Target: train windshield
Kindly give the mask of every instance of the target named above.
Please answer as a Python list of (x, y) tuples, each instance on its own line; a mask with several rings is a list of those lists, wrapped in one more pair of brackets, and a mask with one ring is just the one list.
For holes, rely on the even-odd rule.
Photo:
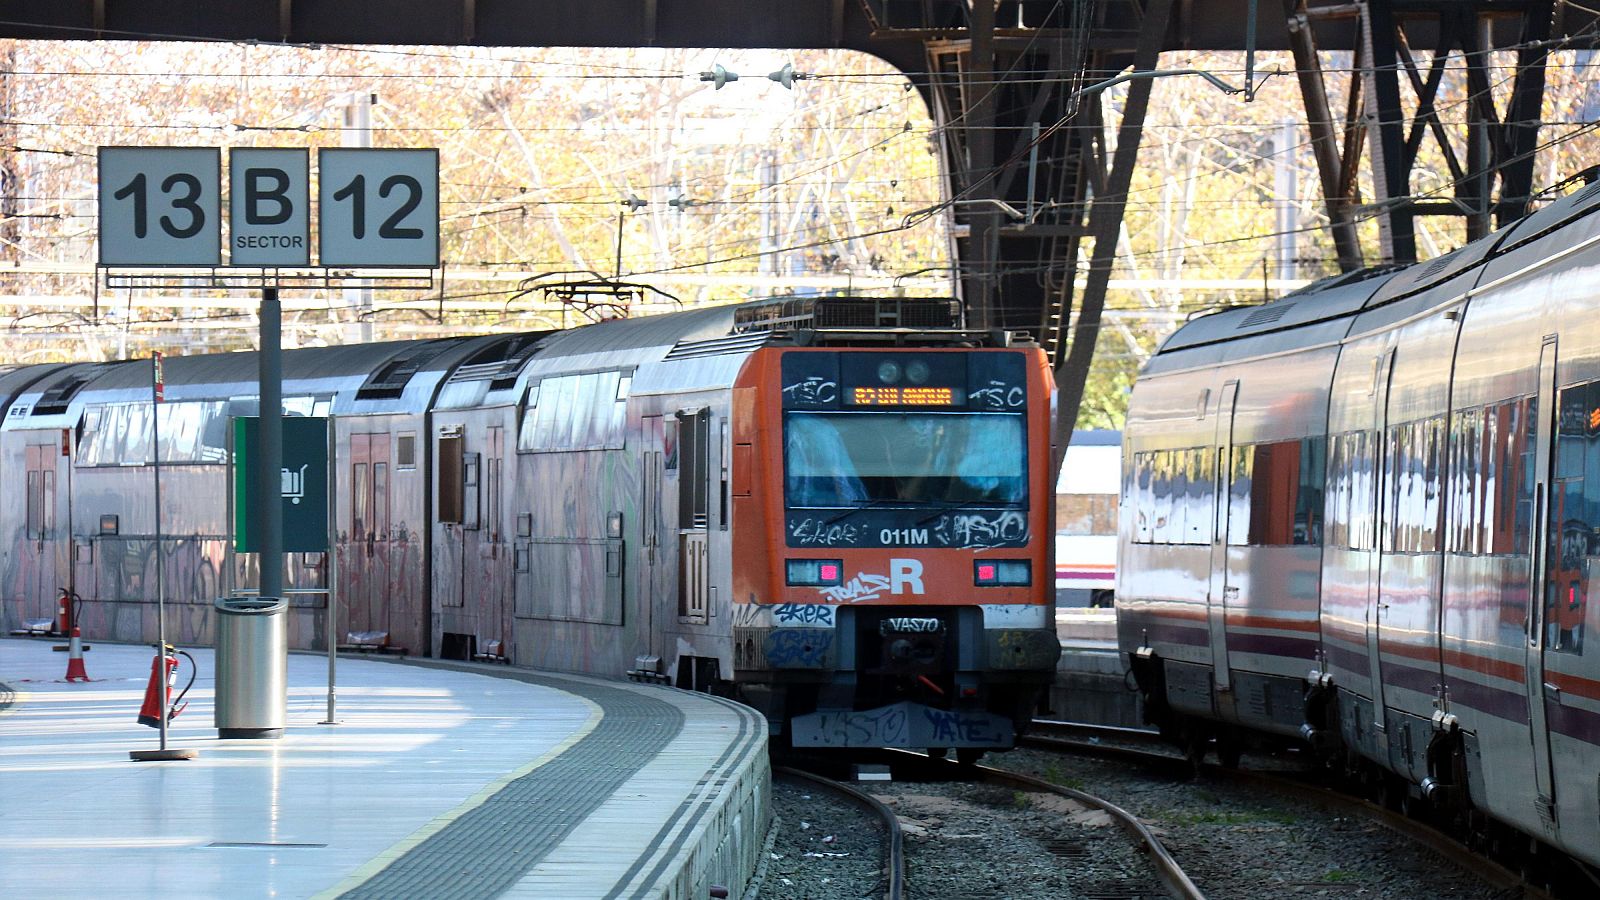
[(1022, 415), (994, 413), (860, 413), (792, 412), (785, 415), (785, 480), (788, 505), (796, 507), (849, 507), (867, 504), (1021, 506), (1026, 502), (1025, 426)]

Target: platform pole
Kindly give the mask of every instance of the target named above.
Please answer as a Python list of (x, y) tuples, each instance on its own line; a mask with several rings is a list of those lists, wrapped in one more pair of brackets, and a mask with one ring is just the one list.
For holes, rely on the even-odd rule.
[(159, 410), (164, 399), (164, 380), (162, 370), (162, 353), (156, 352), (152, 354), (151, 409), (151, 455), (153, 475), (155, 570), (158, 642), (157, 647), (157, 677), (159, 749), (154, 751), (130, 751), (130, 758), (135, 761), (175, 761), (193, 759), (198, 756), (198, 751), (168, 749), (168, 732), (169, 702), (167, 682), (164, 600), (164, 560), (161, 547), (162, 533), (161, 525), (160, 450)]
[(326, 720), (318, 724), (337, 725), (336, 713), (337, 585), (338, 571), (336, 538), (337, 534), (337, 502), (336, 479), (338, 470), (336, 452), (337, 443), (335, 418), (330, 415), (326, 418), (328, 474), (326, 490), (327, 496), (327, 508), (326, 571), (327, 575), (326, 608), (326, 632), (328, 675)]
[(252, 511), (255, 521), (250, 524), (258, 547), (259, 597), (281, 597), (283, 585), (282, 486), (282, 424), (281, 310), (277, 287), (263, 288), (259, 315), (260, 331), (259, 376), (259, 430), (260, 446), (256, 477), (257, 495), (261, 501)]

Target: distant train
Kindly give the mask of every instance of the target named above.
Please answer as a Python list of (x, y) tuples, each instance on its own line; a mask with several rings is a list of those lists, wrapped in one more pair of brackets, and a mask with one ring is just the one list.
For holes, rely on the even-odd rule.
[(1117, 543), (1117, 506), (1121, 483), (1121, 433), (1114, 430), (1087, 429), (1075, 430), (1065, 454), (1056, 489), (1056, 602), (1059, 607), (1110, 607), (1114, 605)]
[[(308, 648), (353, 631), (420, 655), (503, 658), (518, 665), (650, 680), (733, 693), (764, 710), (787, 739), (805, 746), (1007, 747), (1027, 723), (1059, 655), (1051, 614), (1050, 369), (1040, 348), (1002, 332), (964, 330), (952, 300), (776, 300), (549, 332), (287, 351), (284, 358), (285, 414), (333, 417), (338, 627), (328, 636), (323, 611), (330, 558), (317, 552), (288, 554), (291, 645)], [(0, 479), (27, 498), (0, 506), (5, 627), (52, 614), (61, 587), (80, 594), (83, 633), (106, 639), (153, 640), (156, 558), (165, 566), (171, 634), (184, 643), (212, 641), (211, 599), (255, 582), (255, 556), (231, 552), (230, 417), (257, 413), (254, 353), (169, 359), (159, 428), (163, 481), (160, 548), (153, 538), (149, 362), (24, 367), (0, 375)]]
[(1334, 278), (1260, 307), (1227, 311), (1190, 322), (1167, 340), (1135, 384), (1126, 426), (1118, 583), (1119, 634), (1152, 721), (1200, 756), (1212, 739), (1226, 762), (1252, 734), (1302, 740), (1401, 799), (1427, 800), (1481, 832), (1510, 827), (1593, 864), (1600, 864), (1600, 646), (1588, 638), (1600, 553), (1600, 185), (1593, 185), (1479, 241), (1425, 264)]

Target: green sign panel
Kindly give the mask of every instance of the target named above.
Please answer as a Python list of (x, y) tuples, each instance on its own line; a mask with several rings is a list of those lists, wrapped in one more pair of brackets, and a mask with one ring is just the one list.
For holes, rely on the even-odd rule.
[[(283, 443), (281, 481), (283, 548), (284, 552), (325, 552), (328, 548), (328, 486), (327, 418), (285, 417), (282, 421)], [(258, 458), (258, 419), (254, 417), (235, 417), (234, 424), (235, 549), (239, 552), (256, 552), (255, 540), (249, 528), (251, 512), (258, 500), (253, 460)]]

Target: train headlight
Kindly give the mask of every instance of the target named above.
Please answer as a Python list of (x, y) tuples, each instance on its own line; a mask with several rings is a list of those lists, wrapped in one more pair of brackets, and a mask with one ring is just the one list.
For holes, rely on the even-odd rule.
[(902, 369), (899, 363), (892, 361), (884, 361), (878, 366), (877, 373), (879, 379), (883, 384), (890, 385), (896, 384), (900, 381), (902, 374)]
[(842, 582), (842, 560), (791, 559), (786, 561), (786, 583), (791, 586), (836, 586)]
[(1028, 560), (1004, 560), (982, 559), (974, 562), (974, 582), (976, 586), (1027, 586), (1031, 584), (1031, 568)]
[(930, 376), (930, 369), (927, 363), (920, 360), (914, 360), (907, 365), (905, 370), (906, 378), (911, 384), (918, 385), (925, 384)]

